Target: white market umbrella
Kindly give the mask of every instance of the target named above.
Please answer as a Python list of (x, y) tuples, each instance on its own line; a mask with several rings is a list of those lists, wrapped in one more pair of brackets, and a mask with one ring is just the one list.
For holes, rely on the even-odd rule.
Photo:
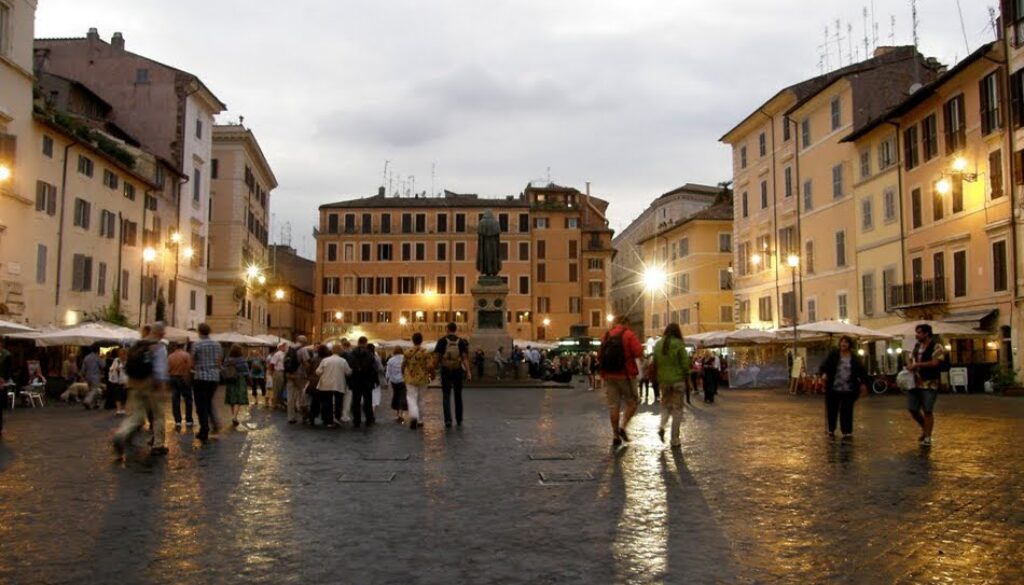
[(219, 343), (228, 344), (234, 344), (250, 346), (265, 346), (268, 344), (265, 340), (255, 337), (236, 332), (224, 332), (210, 335), (210, 339)]
[(684, 336), (684, 342), (695, 347), (705, 348), (716, 347), (721, 347), (726, 345), (728, 336), (734, 331), (726, 330), (716, 331), (705, 332)]
[(182, 344), (199, 339), (198, 332), (194, 331), (190, 331), (170, 326), (166, 326), (164, 332), (164, 339), (170, 342)]
[(31, 333), (36, 333), (39, 331), (25, 325), (20, 324), (4, 320), (0, 320), (0, 335), (20, 334)]
[(765, 343), (770, 343), (777, 340), (778, 336), (773, 331), (749, 328), (730, 332), (726, 337), (726, 345), (756, 344)]
[(519, 347), (520, 349), (524, 349), (528, 346), (541, 350), (550, 350), (557, 346), (558, 344), (547, 341), (542, 341), (518, 339), (513, 339), (513, 345)]
[(982, 337), (990, 335), (990, 333), (978, 330), (959, 324), (940, 321), (933, 321), (924, 320), (920, 321), (906, 321), (900, 324), (880, 329), (881, 332), (892, 336), (904, 338), (913, 338), (915, 334), (915, 330), (918, 325), (925, 324), (932, 326), (933, 334), (949, 337)]
[(140, 334), (136, 330), (104, 322), (91, 322), (65, 328), (42, 332), (37, 334), (31, 334), (27, 337), (35, 340), (37, 345), (41, 347), (47, 347), (67, 345), (78, 346), (87, 346), (99, 342), (115, 342), (119, 344), (140, 339)]
[(276, 347), (282, 342), (287, 343), (290, 341), (285, 338), (280, 336), (267, 334), (261, 334), (254, 337), (263, 340), (267, 344), (271, 346)]
[(801, 324), (796, 327), (797, 331), (801, 333), (822, 334), (838, 336), (845, 335), (862, 339), (890, 339), (894, 336), (883, 332), (840, 321), (832, 320), (825, 320), (816, 322)]

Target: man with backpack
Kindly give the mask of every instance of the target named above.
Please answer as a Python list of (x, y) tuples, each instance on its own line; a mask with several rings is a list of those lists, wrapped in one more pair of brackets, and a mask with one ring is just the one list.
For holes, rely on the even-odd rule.
[(941, 373), (950, 369), (943, 345), (934, 339), (932, 327), (928, 324), (919, 324), (915, 329), (916, 342), (910, 361), (905, 368), (914, 373), (916, 382), (915, 387), (908, 392), (908, 408), (912, 417), (922, 430), (919, 440), (921, 446), (931, 446), (934, 423), (933, 411), (941, 384)]
[[(628, 316), (622, 315), (616, 317), (614, 327), (603, 335), (598, 354), (601, 375), (605, 383), (608, 409), (613, 433), (613, 445), (618, 446), (629, 440), (626, 429), (638, 406), (638, 397), (637, 379), (640, 371), (638, 362), (643, 356), (641, 343), (629, 327)], [(621, 413), (621, 406), (624, 402), (625, 411)]]
[(365, 415), (367, 428), (375, 423), (372, 401), (373, 388), (377, 383), (379, 375), (378, 362), (368, 344), (368, 339), (364, 336), (358, 339), (357, 345), (349, 354), (347, 359), (352, 371), (349, 381), (352, 398), (351, 413), (354, 427), (359, 428), (362, 422), (362, 416)]
[(305, 388), (307, 381), (307, 370), (311, 357), (307, 348), (307, 338), (301, 335), (296, 338), (295, 342), (288, 347), (284, 357), (284, 369), (287, 387), (287, 414), (289, 425), (297, 422), (300, 410), (304, 404)]
[(444, 420), (446, 428), (451, 428), (452, 424), (450, 397), (454, 391), (455, 419), (457, 425), (461, 426), (463, 421), (463, 407), (462, 396), (463, 382), (471, 380), (471, 372), (468, 361), (469, 343), (457, 335), (457, 326), (453, 321), (447, 324), (447, 335), (437, 342), (434, 350), (438, 357), (441, 377)]
[(131, 405), (130, 412), (116, 432), (113, 441), (114, 452), (119, 456), (123, 456), (132, 438), (143, 426), (148, 412), (152, 414), (152, 424), (153, 440), (150, 454), (154, 456), (167, 455), (168, 449), (164, 446), (165, 436), (165, 419), (163, 409), (163, 399), (169, 381), (167, 349), (161, 341), (164, 335), (164, 323), (158, 322), (152, 325), (148, 336), (136, 342), (129, 350), (125, 368)]

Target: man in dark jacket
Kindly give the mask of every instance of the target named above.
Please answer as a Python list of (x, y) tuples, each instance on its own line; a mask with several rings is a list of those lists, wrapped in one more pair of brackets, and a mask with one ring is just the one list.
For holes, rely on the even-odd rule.
[(352, 396), (351, 412), (353, 421), (353, 426), (357, 428), (361, 426), (362, 415), (365, 415), (366, 423), (368, 427), (375, 423), (372, 401), (372, 391), (378, 379), (378, 373), (376, 367), (376, 361), (368, 346), (368, 339), (364, 336), (358, 339), (357, 345), (350, 353), (347, 359), (353, 372), (349, 379), (350, 389)]

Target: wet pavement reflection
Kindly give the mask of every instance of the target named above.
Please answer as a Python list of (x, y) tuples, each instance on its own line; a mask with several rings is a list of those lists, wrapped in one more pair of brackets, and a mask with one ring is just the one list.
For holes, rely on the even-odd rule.
[(367, 431), (315, 429), (287, 424), (282, 413), (252, 407), (239, 429), (228, 429), (206, 447), (193, 440), (192, 429), (168, 430), (169, 456), (148, 460), (141, 440), (138, 457), (115, 463), (107, 441), (118, 421), (110, 414), (56, 406), (5, 413), (5, 437), (0, 443), (0, 584), (69, 583), (163, 584), (170, 583), (952, 583), (1018, 584), (1024, 582), (1024, 452), (1018, 445), (1024, 426), (1024, 400), (989, 396), (943, 396), (939, 403), (935, 447), (922, 450), (899, 397), (875, 397), (859, 402), (853, 443), (825, 439), (820, 400), (771, 392), (724, 392), (714, 406), (697, 405), (685, 409), (682, 449), (672, 451), (657, 438), (657, 407), (645, 404), (633, 422), (630, 444), (614, 450), (601, 395), (580, 390), (467, 390), (465, 426), (444, 429), (437, 390), (427, 395), (425, 429), (414, 433), (379, 410), (377, 426)]

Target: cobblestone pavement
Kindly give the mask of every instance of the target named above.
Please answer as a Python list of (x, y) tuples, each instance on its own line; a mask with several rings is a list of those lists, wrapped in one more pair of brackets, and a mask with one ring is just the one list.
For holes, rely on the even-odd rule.
[(392, 423), (386, 410), (369, 432), (288, 426), (282, 413), (254, 408), (240, 428), (201, 448), (189, 432), (171, 434), (167, 459), (114, 462), (107, 441), (116, 419), (110, 414), (60, 406), (7, 412), (7, 435), (0, 443), (0, 584), (115, 583), (120, 585), (179, 583), (900, 583), (1017, 584), (1024, 582), (1024, 452), (1020, 447), (1024, 400), (985, 396), (943, 396), (938, 403), (935, 447), (922, 450), (899, 397), (872, 397), (858, 403), (855, 442), (838, 444), (824, 438), (821, 399), (761, 391), (725, 391), (717, 404), (687, 409), (682, 452), (671, 452), (657, 439), (655, 407), (645, 406), (632, 426), (632, 444), (614, 452), (600, 395), (576, 390), (468, 390), (466, 426), (446, 431), (440, 421), (439, 391), (431, 391), (427, 401), (428, 424), (421, 434)]

